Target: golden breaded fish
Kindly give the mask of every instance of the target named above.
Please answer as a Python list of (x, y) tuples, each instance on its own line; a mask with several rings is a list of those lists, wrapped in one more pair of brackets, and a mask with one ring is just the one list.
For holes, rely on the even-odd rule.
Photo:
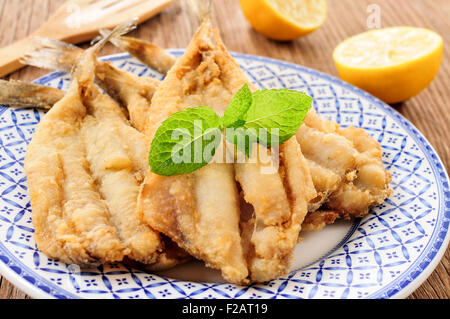
[(318, 196), (311, 201), (309, 211), (313, 211), (319, 209), (328, 199), (328, 198), (351, 173), (355, 171), (355, 164), (357, 151), (354, 148), (352, 142), (337, 132), (339, 126), (335, 123), (319, 117), (312, 108), (306, 116), (304, 124), (300, 127), (296, 134), (297, 139), (308, 162), (311, 172), (313, 180)]
[(308, 112), (304, 123), (297, 132), (297, 138), (309, 163), (315, 186), (319, 196), (310, 203), (309, 211), (312, 212), (320, 208), (329, 211), (333, 211), (341, 217), (347, 218), (352, 217), (362, 217), (368, 213), (370, 208), (381, 203), (392, 194), (392, 189), (388, 187), (391, 179), (388, 171), (384, 168), (381, 157), (382, 153), (380, 144), (368, 135), (366, 131), (360, 128), (349, 127), (343, 129), (336, 123), (319, 117), (314, 110)]
[[(279, 163), (279, 168), (274, 174), (262, 174), (257, 170), (259, 165), (250, 163), (236, 164), (236, 177), (243, 191), (243, 199), (254, 207), (254, 215), (250, 218), (241, 219), (242, 236), (244, 248), (252, 281), (263, 282), (288, 274), (293, 257), (293, 252), (298, 240), (298, 236), (307, 213), (308, 201), (317, 195), (313, 185), (309, 168), (295, 137), (293, 137), (280, 146)], [(256, 156), (256, 149), (251, 156)]]
[(326, 204), (329, 209), (336, 211), (343, 217), (361, 217), (367, 214), (370, 208), (376, 205), (383, 203), (385, 199), (392, 195), (393, 191), (389, 186), (391, 179), (391, 175), (384, 167), (382, 161), (382, 151), (379, 143), (369, 136), (365, 130), (359, 128), (349, 127), (339, 130), (340, 134), (350, 140), (357, 151), (355, 162), (355, 167), (356, 173), (354, 179), (349, 179), (338, 188), (330, 197)]
[[(324, 214), (314, 214), (314, 220), (317, 226), (317, 216), (326, 216), (326, 222), (319, 224), (324, 226), (334, 220), (337, 215), (347, 217), (351, 215), (357, 217), (366, 214), (371, 206), (383, 201), (390, 193), (387, 185), (389, 181), (385, 178), (385, 183), (380, 183), (372, 187), (372, 197), (367, 192), (355, 191), (355, 187), (352, 183), (358, 175), (356, 167), (354, 146), (349, 147), (348, 142), (344, 140), (339, 132), (339, 126), (335, 123), (319, 118), (314, 111), (310, 111), (305, 122), (297, 135), (299, 142), (304, 144), (304, 149), (312, 151), (308, 155), (307, 163), (313, 177), (314, 184), (319, 194), (309, 202), (309, 211), (313, 212), (320, 207), (335, 209), (333, 213), (334, 218), (329, 218), (331, 212)], [(247, 170), (253, 178), (247, 178), (247, 185), (272, 185), (273, 194), (281, 192), (278, 196), (269, 197), (265, 200), (253, 201), (261, 214), (257, 215), (261, 218), (265, 212), (270, 212), (271, 218), (287, 216), (287, 199), (281, 187), (274, 186), (280, 184), (281, 179), (275, 173), (270, 176), (259, 176), (263, 179), (258, 180), (258, 175), (251, 175), (251, 170)], [(112, 85), (106, 85), (107, 91), (115, 97), (122, 96), (119, 100), (123, 100), (123, 96), (127, 96), (127, 88), (118, 94), (115, 92), (123, 86), (114, 85), (124, 78), (121, 73), (108, 70), (100, 73), (104, 83), (108, 83), (108, 79), (112, 77)], [(329, 149), (329, 154), (309, 146), (315, 144), (310, 141), (322, 142), (326, 141), (330, 145), (337, 144), (337, 147), (333, 147), (334, 151)], [(348, 202), (349, 198), (343, 199), (348, 194), (357, 201), (359, 205), (352, 205), (351, 213), (345, 214), (342, 203), (343, 201)], [(251, 201), (251, 194), (257, 194), (257, 188), (249, 186), (246, 193), (246, 199)], [(313, 219), (308, 215), (304, 225), (304, 229), (318, 229), (322, 227), (310, 227), (309, 221)], [(147, 118), (140, 116), (142, 109), (136, 108), (136, 119)], [(371, 159), (377, 161), (377, 165), (381, 165), (381, 158), (376, 157)], [(241, 172), (236, 164), (236, 169), (238, 180)], [(150, 44), (141, 41), (140, 45), (144, 47)], [(135, 80), (131, 79), (128, 83), (133, 87)], [(140, 105), (129, 98), (130, 104)], [(275, 202), (273, 198), (282, 198), (280, 202)], [(337, 160), (331, 162), (327, 161), (327, 157)], [(348, 156), (341, 156), (343, 151)], [(326, 205), (331, 198), (331, 205)], [(146, 123), (141, 123), (140, 128)], [(117, 77), (114, 73), (119, 73)], [(340, 214), (335, 213), (340, 210)], [(265, 182), (264, 184), (258, 182)]]
[[(339, 198), (349, 193), (350, 183), (360, 175), (356, 159), (359, 153), (353, 145), (353, 140), (341, 132), (337, 123), (319, 117), (313, 109), (306, 116), (305, 123), (298, 131), (297, 138), (306, 156), (308, 165), (312, 175), (314, 185), (317, 191), (317, 196), (311, 200), (307, 208), (311, 213), (323, 206), (331, 207), (331, 209), (340, 209), (342, 216), (350, 216), (342, 213), (342, 205)], [(142, 40), (126, 37), (115, 36), (110, 41), (117, 46), (128, 52), (149, 66), (163, 72), (170, 69), (175, 60), (172, 56), (163, 53), (164, 50), (152, 44)], [(383, 201), (390, 193), (388, 185), (390, 178), (386, 178), (384, 183), (372, 186), (372, 193), (377, 195), (368, 196), (360, 193), (352, 192), (357, 197), (358, 207), (353, 205), (351, 215), (356, 217), (365, 215), (369, 208)], [(203, 11), (208, 11), (205, 6), (195, 2), (191, 7), (199, 8)], [(315, 146), (319, 143), (324, 143), (329, 146), (326, 151)], [(381, 157), (372, 157), (378, 167), (382, 166)], [(333, 198), (331, 205), (325, 205), (334, 192), (339, 192)], [(280, 212), (284, 204), (277, 203)], [(272, 185), (278, 183), (274, 179), (271, 183), (265, 183)], [(369, 144), (374, 144), (374, 140), (367, 136), (371, 140)], [(163, 63), (155, 63), (155, 61), (163, 61)], [(341, 189), (346, 187), (346, 193)], [(255, 181), (253, 185), (259, 185)], [(276, 195), (271, 198), (279, 198)], [(388, 172), (384, 171), (386, 177)], [(276, 187), (272, 187), (275, 192)], [(284, 198), (281, 193), (280, 198)]]
[(340, 217), (340, 215), (334, 211), (326, 210), (316, 210), (307, 214), (305, 219), (302, 225), (302, 231), (317, 231), (323, 229), (326, 225), (333, 224), (336, 219)]
[[(151, 226), (165, 234), (196, 258), (204, 260), (207, 265), (221, 270), (224, 277), (230, 282), (247, 283), (248, 272), (240, 241), (239, 218), (239, 197), (234, 177), (234, 169), (232, 164), (216, 164), (212, 163), (191, 174), (166, 177), (148, 171), (140, 195), (139, 203), (143, 216)], [(216, 112), (223, 113), (237, 86), (233, 84), (234, 74), (221, 72), (227, 60), (227, 54), (213, 39), (211, 24), (206, 22), (195, 34), (184, 55), (176, 62), (160, 85), (152, 100), (152, 114), (146, 133), (148, 148), (159, 125), (172, 114), (183, 109), (200, 105), (208, 105), (214, 108)]]
[[(315, 194), (309, 170), (296, 139), (292, 138), (280, 147), (280, 169), (270, 173), (264, 173), (259, 160), (233, 164), (211, 163), (192, 174), (166, 177), (157, 175), (149, 171), (144, 182), (140, 198), (140, 206), (149, 224), (171, 238), (195, 257), (203, 260), (208, 266), (220, 269), (228, 281), (241, 284), (253, 281), (261, 282), (276, 278), (288, 272), (300, 229), (307, 212), (307, 203)], [(193, 38), (185, 53), (171, 69), (155, 94), (152, 103), (152, 114), (146, 134), (149, 145), (159, 125), (174, 112), (199, 105), (209, 105), (221, 116), (232, 97), (248, 80), (238, 65), (227, 52), (220, 38), (218, 31), (213, 29), (209, 20), (205, 20)], [(253, 206), (255, 215), (241, 224), (242, 238), (240, 227), (241, 212), (235, 177), (241, 187), (244, 200)]]
[[(367, 145), (374, 145), (370, 154), (364, 150), (366, 155), (361, 155), (354, 145), (352, 136), (350, 128), (341, 130), (337, 123), (321, 118), (312, 109), (297, 133), (297, 139), (300, 144), (307, 159), (317, 193), (316, 197), (310, 201), (308, 209), (310, 213), (323, 206), (329, 209), (339, 211), (341, 215), (347, 217), (351, 216), (360, 217), (366, 214), (371, 207), (384, 201), (392, 192), (388, 186), (390, 179), (388, 174), (382, 167), (381, 157), (375, 154), (380, 151), (375, 141), (366, 134), (364, 135)], [(108, 93), (127, 106), (129, 110), (131, 123), (142, 132), (145, 125), (145, 121), (148, 117), (148, 106), (159, 82), (152, 79), (135, 77), (104, 62), (98, 62), (96, 69), (98, 82)], [(35, 43), (39, 50), (26, 56), (25, 61), (34, 65), (43, 66), (43, 60), (47, 67), (70, 69), (83, 51), (77, 47), (54, 40), (48, 39), (36, 39)], [(113, 43), (137, 56), (146, 64), (163, 72), (170, 69), (175, 59), (161, 48), (145, 41), (126, 37), (115, 36), (110, 39)], [(0, 96), (0, 102), (12, 104), (11, 96), (24, 102), (44, 106), (49, 105), (57, 99), (47, 92), (54, 89), (27, 86), (30, 90), (41, 94), (27, 94), (24, 85), (11, 83), (6, 91), (10, 97)], [(367, 177), (360, 176), (364, 172), (359, 168), (368, 166), (361, 163), (369, 157), (372, 164), (378, 167), (378, 181), (369, 181)], [(371, 183), (370, 190), (361, 190), (353, 182), (356, 178), (361, 185), (361, 180)], [(280, 201), (279, 206), (279, 211), (286, 211), (286, 201)], [(137, 54), (133, 48), (140, 47), (143, 53)], [(279, 179), (266, 184), (275, 185), (280, 183)], [(327, 148), (318, 148), (317, 145), (327, 145)], [(158, 61), (164, 61), (162, 70)], [(275, 192), (281, 188), (272, 187)], [(104, 37), (110, 33), (103, 31)], [(280, 193), (281, 198), (286, 198)], [(270, 198), (279, 198), (275, 196)]]
[[(39, 124), (27, 151), (25, 165), (31, 199), (36, 241), (39, 248), (49, 256), (68, 263), (89, 264), (121, 261), (128, 258), (140, 263), (153, 265), (157, 268), (164, 268), (161, 264), (174, 265), (173, 254), (165, 253), (163, 240), (160, 235), (145, 223), (136, 208), (140, 185), (147, 166), (145, 158), (147, 150), (143, 134), (130, 125), (119, 105), (107, 95), (101, 94), (93, 82), (97, 62), (96, 53), (104, 42), (100, 43), (83, 54), (75, 68), (69, 90), (62, 100), (55, 104)], [(122, 26), (114, 32), (122, 32), (127, 26)]]

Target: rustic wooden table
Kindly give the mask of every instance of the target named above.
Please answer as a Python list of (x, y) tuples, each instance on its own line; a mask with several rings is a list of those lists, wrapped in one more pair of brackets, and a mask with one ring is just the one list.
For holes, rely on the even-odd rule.
[[(450, 24), (450, 0), (328, 0), (329, 12), (327, 21), (319, 30), (305, 38), (291, 42), (281, 43), (269, 40), (254, 31), (246, 21), (240, 9), (238, 0), (213, 0), (213, 18), (215, 25), (219, 27), (225, 43), (231, 51), (270, 57), (296, 63), (337, 76), (331, 56), (334, 47), (347, 37), (367, 30), (369, 17), (372, 12), (370, 5), (377, 4), (380, 11), (380, 19), (381, 27), (406, 25), (431, 28), (441, 34), (444, 38), (446, 50), (439, 73), (430, 86), (419, 95), (406, 102), (393, 106), (421, 131), (436, 149), (448, 172), (450, 167), (450, 89), (450, 54), (448, 49)], [(26, 36), (38, 27), (64, 0), (0, 0), (0, 48)], [(195, 17), (188, 11), (185, 0), (175, 0), (173, 5), (160, 14), (145, 23), (131, 35), (148, 40), (167, 48), (182, 48), (187, 45), (197, 25)], [(433, 273), (409, 298), (416, 299), (422, 298), (445, 299), (450, 298), (450, 249), (447, 250), (443, 258)], [(29, 297), (0, 276), (0, 298), (20, 299)], [(48, 71), (28, 67), (12, 74), (9, 78), (29, 81), (45, 74)], [(116, 53), (117, 49), (108, 45), (102, 54)]]

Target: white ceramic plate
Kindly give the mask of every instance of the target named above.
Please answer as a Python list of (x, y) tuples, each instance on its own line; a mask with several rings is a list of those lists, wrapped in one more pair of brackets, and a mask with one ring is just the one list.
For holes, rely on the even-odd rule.
[[(0, 273), (25, 292), (35, 298), (308, 298), (403, 298), (413, 292), (433, 270), (443, 255), (449, 240), (450, 193), (448, 176), (437, 154), (417, 129), (392, 108), (366, 93), (331, 76), (300, 66), (266, 58), (239, 54), (233, 54), (252, 82), (261, 88), (279, 88), (286, 87), (306, 92), (314, 98), (314, 106), (318, 113), (345, 126), (363, 127), (382, 145), (384, 165), (391, 171), (394, 195), (383, 204), (375, 208), (364, 219), (353, 221), (340, 221), (320, 231), (302, 234), (304, 241), (297, 246), (292, 272), (287, 276), (264, 284), (237, 286), (223, 282), (218, 272), (204, 267), (201, 262), (194, 262), (174, 268), (161, 274), (149, 274), (117, 264), (91, 269), (81, 269), (49, 259), (37, 249), (34, 241), (31, 210), (23, 167), (25, 151), (34, 130), (44, 113), (30, 109), (0, 107)], [(117, 66), (140, 76), (151, 76), (162, 80), (162, 75), (147, 68), (124, 53), (104, 58)], [(35, 82), (66, 90), (69, 80), (66, 73), (51, 73)], [(181, 55), (183, 50), (171, 50), (176, 55)]]

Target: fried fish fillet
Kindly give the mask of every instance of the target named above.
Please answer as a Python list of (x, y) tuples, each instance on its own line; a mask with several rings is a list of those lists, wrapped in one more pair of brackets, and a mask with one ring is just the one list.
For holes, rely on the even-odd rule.
[(328, 210), (321, 210), (323, 209), (310, 212), (306, 215), (304, 222), (302, 224), (302, 231), (317, 231), (323, 229), (326, 225), (333, 224), (336, 219), (340, 217), (340, 214), (334, 211)]
[[(313, 212), (323, 206), (327, 209), (336, 209), (343, 216), (350, 216), (360, 217), (367, 213), (369, 208), (381, 202), (391, 194), (388, 185), (389, 181), (388, 172), (384, 170), (385, 179), (383, 183), (372, 185), (370, 197), (365, 191), (355, 192), (355, 186), (351, 186), (353, 180), (358, 178), (360, 164), (357, 164), (357, 158), (361, 158), (358, 151), (353, 144), (353, 140), (341, 132), (339, 124), (319, 117), (312, 109), (306, 117), (305, 124), (301, 126), (297, 134), (297, 138), (306, 156), (308, 165), (312, 175), (314, 186), (317, 191), (317, 196), (311, 200), (308, 206), (309, 212)], [(164, 61), (167, 71), (171, 65), (175, 61), (173, 57), (162, 54), (161, 49), (145, 41), (126, 37), (114, 37), (111, 41), (117, 46), (128, 52), (149, 66), (155, 68), (155, 61)], [(344, 206), (344, 194), (356, 196), (357, 204)], [(372, 156), (371, 160), (376, 162), (377, 167), (382, 167), (381, 157)], [(327, 151), (316, 146), (322, 143), (327, 144)], [(343, 214), (344, 207), (352, 209), (350, 214)], [(334, 194), (332, 202), (328, 206), (327, 203), (332, 194)], [(370, 146), (376, 141), (368, 136)], [(156, 66), (160, 72), (164, 72), (164, 68)], [(275, 185), (278, 181), (272, 181)], [(281, 209), (283, 204), (279, 204)], [(377, 173), (382, 174), (381, 170)], [(284, 208), (288, 207), (284, 204)]]
[[(139, 77), (117, 68), (106, 62), (101, 61), (97, 61), (95, 67), (96, 83), (110, 95), (122, 104), (126, 106), (131, 124), (141, 132), (146, 126), (145, 122), (148, 117), (149, 107), (153, 95), (159, 84), (159, 81), (146, 77)], [(25, 54), (21, 61), (27, 64), (39, 67), (59, 70), (70, 71), (74, 65), (78, 62), (84, 51), (78, 47), (56, 40), (48, 38), (35, 38), (34, 43), (35, 49)]]
[(50, 257), (69, 263), (90, 264), (121, 261), (127, 258), (146, 264), (155, 264), (156, 269), (162, 266), (157, 263), (173, 265), (172, 254), (164, 253), (164, 243), (160, 235), (145, 223), (136, 208), (139, 190), (147, 165), (145, 160), (147, 149), (143, 135), (129, 124), (120, 106), (107, 95), (101, 94), (93, 83), (93, 73), (96, 68), (96, 53), (103, 43), (99, 43), (96, 47), (87, 50), (81, 57), (75, 69), (68, 93), (47, 114), (39, 125), (28, 148), (25, 161), (25, 167), (31, 199), (37, 246)]
[(40, 123), (27, 149), (25, 161), (25, 169), (31, 201), (37, 247), (48, 256), (67, 263), (90, 264), (97, 262), (112, 262), (122, 260), (129, 250), (120, 239), (117, 231), (110, 221), (108, 208), (103, 199), (91, 174), (86, 156), (85, 145), (81, 138), (81, 128), (87, 111), (81, 97), (82, 92), (81, 79), (75, 77), (66, 95), (47, 114)]
[(329, 211), (333, 211), (341, 217), (347, 218), (352, 217), (361, 217), (367, 214), (370, 208), (381, 203), (392, 194), (392, 189), (388, 186), (391, 179), (390, 174), (383, 166), (381, 148), (379, 143), (369, 136), (365, 130), (358, 128), (350, 127), (341, 129), (337, 123), (319, 117), (314, 110), (308, 112), (304, 123), (297, 132), (296, 136), (309, 163), (315, 187), (320, 195), (309, 204), (309, 211), (312, 212), (320, 208)]
[[(309, 169), (312, 173), (314, 184), (318, 190), (318, 195), (309, 203), (309, 209), (311, 213), (307, 215), (303, 225), (304, 214), (297, 215), (293, 220), (299, 220), (303, 229), (318, 229), (334, 221), (337, 216), (350, 216), (343, 214), (342, 209), (339, 214), (334, 211), (315, 210), (332, 198), (336, 209), (342, 204), (344, 194), (359, 195), (359, 208), (352, 210), (352, 215), (357, 216), (358, 209), (366, 211), (375, 202), (368, 196), (355, 191), (356, 185), (349, 191), (349, 186), (357, 177), (358, 171), (354, 169), (356, 165), (355, 150), (347, 151), (354, 146), (348, 146), (349, 137), (346, 142), (340, 135), (345, 135), (340, 132), (339, 127), (336, 123), (318, 118), (312, 110), (304, 123), (308, 128), (297, 134), (298, 141), (305, 144), (305, 149), (312, 152), (308, 155), (307, 164), (303, 169), (306, 177)], [(236, 165), (236, 177), (242, 187), (247, 189), (243, 196), (248, 202), (252, 203), (257, 212), (256, 217), (241, 222), (243, 247), (250, 272), (251, 280), (262, 281), (276, 277), (275, 273), (282, 274), (289, 267), (282, 266), (283, 262), (288, 266), (289, 254), (281, 254), (282, 249), (277, 250), (270, 248), (269, 241), (260, 240), (268, 235), (260, 231), (267, 228), (272, 231), (272, 241), (284, 231), (276, 232), (276, 227), (270, 224), (285, 224), (291, 214), (289, 206), (293, 201), (287, 194), (286, 187), (287, 181), (283, 166), (284, 162), (280, 161), (281, 165), (279, 172), (270, 176), (266, 176), (255, 174), (259, 170), (246, 168), (245, 165)], [(123, 101), (127, 93), (120, 89), (127, 86), (116, 85), (124, 78), (120, 72), (115, 72), (110, 70), (99, 72), (96, 68), (97, 76), (105, 83), (110, 80), (113, 84), (103, 85), (113, 95)], [(327, 140), (330, 146), (337, 142), (337, 147), (325, 154), (313, 149), (310, 138), (319, 143)], [(378, 190), (386, 188), (387, 182), (384, 184), (372, 185), (373, 196), (378, 196), (377, 200), (382, 202), (388, 193)], [(278, 194), (275, 196), (264, 196), (270, 192), (259, 192), (260, 185), (273, 185), (271, 194)], [(290, 235), (289, 246), (285, 251), (289, 252), (295, 243)], [(136, 118), (143, 119), (142, 112), (136, 107)], [(129, 94), (128, 103), (134, 105), (133, 99), (135, 95)], [(331, 196), (344, 187), (348, 188), (345, 191), (336, 196)], [(125, 82), (132, 86), (137, 80), (131, 79)], [(337, 160), (330, 163), (326, 161), (327, 156)], [(341, 156), (341, 152), (348, 152), (351, 156)], [(272, 260), (274, 254), (277, 254), (276, 261)], [(242, 83), (246, 81), (245, 77), (241, 77)], [(141, 122), (141, 128), (145, 126), (145, 122)], [(224, 112), (218, 108), (217, 113)], [(380, 157), (377, 164), (381, 163)], [(280, 201), (273, 200), (280, 198)], [(288, 143), (282, 147), (287, 147)]]
[[(309, 211), (313, 212), (325, 204), (333, 193), (333, 200), (329, 206), (338, 210), (343, 214), (344, 207), (351, 208), (352, 213), (345, 215), (361, 216), (365, 214), (371, 206), (383, 201), (383, 196), (389, 196), (388, 186), (389, 178), (386, 176), (386, 182), (372, 187), (372, 194), (380, 194), (371, 196), (367, 193), (350, 191), (353, 187), (351, 183), (358, 175), (356, 162), (359, 152), (349, 143), (350, 139), (345, 140), (337, 124), (331, 121), (318, 117), (314, 110), (310, 110), (304, 124), (297, 133), (298, 140), (303, 146), (313, 178), (314, 184), (318, 194), (309, 204)], [(142, 131), (148, 116), (148, 104), (158, 84), (157, 80), (135, 77), (106, 63), (100, 62), (96, 69), (99, 84), (111, 95), (124, 104), (128, 105), (132, 124)], [(81, 49), (55, 40), (47, 39), (36, 39), (36, 46), (42, 49), (27, 56), (24, 60), (29, 63), (42, 66), (44, 59), (47, 67), (69, 69), (82, 53)], [(114, 37), (112, 42), (133, 54), (133, 48), (138, 46), (143, 48), (143, 52), (139, 58), (145, 63), (152, 67), (159, 64), (151, 61), (165, 61), (165, 69), (158, 68), (163, 71), (170, 68), (174, 60), (173, 56), (163, 53), (163, 49), (142, 40), (124, 37)], [(51, 104), (55, 99), (49, 94), (30, 96), (27, 101), (40, 105)], [(344, 194), (352, 194), (356, 196), (357, 205), (344, 205), (340, 203)], [(27, 103), (23, 97), (23, 88), (18, 89), (16, 84), (13, 89), (9, 89), (10, 94), (22, 96), (21, 100)], [(326, 151), (315, 146), (324, 143), (329, 146)], [(381, 158), (376, 157), (377, 165), (381, 166)], [(10, 102), (6, 97), (0, 100), (6, 103)], [(372, 196), (378, 196), (376, 201)], [(339, 189), (339, 194), (334, 194)], [(34, 87), (34, 91), (40, 89)], [(348, 197), (346, 201), (353, 199)]]
[[(239, 198), (234, 177), (234, 169), (232, 164), (211, 164), (189, 175), (161, 176), (148, 171), (140, 194), (139, 203), (144, 218), (151, 226), (165, 234), (196, 258), (204, 260), (208, 266), (219, 269), (228, 281), (236, 283), (247, 283), (248, 272), (240, 241), (239, 218)], [(226, 56), (223, 50), (212, 41), (212, 30), (209, 23), (198, 30), (183, 56), (179, 58), (159, 87), (152, 100), (152, 115), (146, 133), (148, 148), (159, 125), (172, 114), (180, 110), (201, 105), (209, 105), (219, 112), (223, 112), (234, 92), (232, 87), (233, 75), (222, 72), (221, 67), (226, 61)]]
[(296, 134), (297, 139), (308, 162), (311, 172), (313, 180), (318, 196), (311, 201), (309, 205), (309, 211), (313, 211), (322, 206), (345, 179), (351, 177), (355, 170), (355, 164), (357, 152), (353, 146), (351, 141), (338, 133), (339, 126), (335, 123), (319, 117), (315, 111), (311, 109), (306, 116), (304, 124), (299, 129)]
[[(360, 131), (368, 145), (372, 145), (372, 152), (364, 150), (365, 156), (354, 146), (354, 140), (351, 133), (344, 132), (357, 132), (350, 129), (341, 130), (337, 123), (319, 117), (312, 109), (297, 133), (297, 139), (300, 144), (307, 159), (317, 193), (316, 197), (311, 200), (307, 209), (312, 212), (322, 207), (329, 210), (335, 210), (345, 217), (353, 216), (360, 217), (366, 214), (371, 207), (384, 201), (392, 192), (388, 185), (390, 178), (388, 172), (382, 168), (381, 156), (379, 156), (379, 145), (370, 137)], [(146, 125), (149, 110), (148, 106), (159, 83), (155, 80), (133, 76), (106, 63), (100, 61), (97, 65), (96, 71), (99, 85), (111, 95), (129, 107), (130, 118), (132, 125), (142, 131)], [(82, 50), (74, 46), (50, 39), (36, 39), (36, 46), (41, 49), (25, 58), (25, 62), (42, 66), (42, 61), (46, 61), (47, 67), (70, 69), (82, 53)], [(144, 41), (132, 38), (115, 36), (110, 39), (114, 44), (136, 56), (146, 64), (163, 72), (169, 69), (175, 61), (174, 57), (166, 53), (163, 49)], [(49, 104), (56, 99), (49, 93), (36, 95), (27, 101), (42, 105)], [(367, 166), (361, 163), (370, 159), (372, 167), (377, 166), (379, 171), (371, 176), (379, 181), (370, 181), (368, 176), (360, 176), (365, 170), (359, 170)], [(23, 91), (26, 88), (14, 89), (18, 84), (10, 84), (9, 95), (19, 95), (23, 101)], [(284, 201), (279, 210), (286, 212), (286, 201)], [(361, 183), (371, 183), (370, 190), (363, 187)], [(279, 181), (272, 181), (271, 185), (279, 184)], [(326, 148), (318, 148), (317, 145), (326, 145)], [(141, 48), (141, 53), (136, 53), (136, 48)], [(9, 102), (7, 98), (3, 98), (5, 104)], [(33, 88), (35, 92), (43, 89)], [(48, 95), (50, 101), (45, 101)], [(103, 32), (104, 36), (110, 32)], [(273, 187), (274, 191), (279, 188)], [(357, 183), (352, 182), (356, 179)]]

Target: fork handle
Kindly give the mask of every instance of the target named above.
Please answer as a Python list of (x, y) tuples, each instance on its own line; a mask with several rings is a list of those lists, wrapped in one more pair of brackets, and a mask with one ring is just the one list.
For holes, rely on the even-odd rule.
[(24, 65), (18, 61), (26, 51), (31, 43), (31, 38), (27, 37), (14, 43), (10, 45), (0, 49), (0, 77), (3, 77), (12, 72), (24, 67)]

